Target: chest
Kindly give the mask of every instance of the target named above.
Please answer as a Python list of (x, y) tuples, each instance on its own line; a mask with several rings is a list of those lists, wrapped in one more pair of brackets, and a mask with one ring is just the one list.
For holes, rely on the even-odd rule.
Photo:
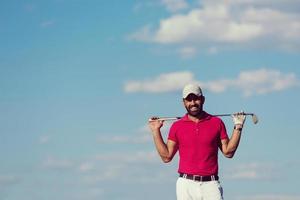
[(211, 147), (217, 145), (220, 137), (220, 132), (218, 127), (214, 125), (213, 126), (208, 123), (191, 123), (187, 125), (178, 129), (177, 136), (179, 143), (179, 145), (184, 146), (193, 146), (198, 145)]

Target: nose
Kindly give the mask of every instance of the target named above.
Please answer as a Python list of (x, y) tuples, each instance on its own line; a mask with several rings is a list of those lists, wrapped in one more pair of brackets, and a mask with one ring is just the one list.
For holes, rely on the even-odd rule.
[(197, 99), (192, 99), (192, 102), (194, 103), (199, 100)]
[(190, 102), (191, 105), (195, 105), (196, 104), (196, 100), (192, 99)]

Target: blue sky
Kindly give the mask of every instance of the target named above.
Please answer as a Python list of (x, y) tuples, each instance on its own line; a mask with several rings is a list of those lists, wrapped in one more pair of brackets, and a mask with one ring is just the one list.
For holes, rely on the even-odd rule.
[[(0, 5), (0, 187), (0, 200), (48, 200), (141, 199), (175, 199), (175, 184), (177, 177), (177, 156), (171, 164), (162, 164), (156, 152), (146, 123), (150, 116), (182, 116), (185, 112), (181, 100), (181, 89), (186, 83), (195, 82), (201, 84), (206, 97), (205, 110), (213, 114), (230, 113), (242, 110), (256, 113), (260, 121), (256, 126), (247, 118), (239, 149), (233, 159), (219, 158), (220, 172), (225, 198), (235, 200), (300, 200), (300, 194), (298, 188), (300, 176), (299, 170), (300, 164), (298, 157), (299, 129), (300, 73), (299, 63), (300, 59), (300, 17), (298, 0), (279, 1), (259, 0), (242, 1), (236, 0), (221, 1), (217, 0), (161, 0), (91, 1), (71, 0), (31, 1), (1, 0)], [(231, 118), (223, 118), (230, 135), (233, 127)], [(166, 138), (171, 122), (166, 122), (163, 131)]]

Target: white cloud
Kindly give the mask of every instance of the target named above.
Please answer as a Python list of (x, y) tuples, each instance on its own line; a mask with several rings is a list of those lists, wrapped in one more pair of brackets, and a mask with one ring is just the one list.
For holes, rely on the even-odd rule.
[[(132, 134), (125, 134), (127, 135), (121, 134), (101, 134), (101, 135), (97, 137), (96, 141), (101, 144), (108, 144), (106, 143), (113, 144), (139, 144), (152, 143), (153, 140), (152, 135), (148, 126), (148, 124), (145, 124), (145, 125), (137, 130), (136, 129), (136, 133)], [(171, 123), (168, 123), (166, 121), (161, 129), (162, 135), (163, 133), (165, 137), (166, 136), (170, 127)]]
[[(149, 135), (151, 136), (151, 140), (152, 142), (152, 135), (149, 128), (148, 124), (145, 124), (145, 125), (138, 129), (138, 131), (140, 134), (144, 134)], [(163, 133), (167, 133), (171, 125), (171, 123), (169, 123), (166, 121), (161, 128), (162, 135)]]
[(299, 80), (294, 73), (289, 73), (285, 74), (277, 70), (260, 69), (258, 70), (241, 72), (236, 80), (234, 80), (234, 85), (238, 88), (242, 90), (243, 90), (244, 95), (249, 96), (255, 94), (264, 94), (272, 92), (277, 91), (285, 90), (290, 88), (299, 86)]
[(107, 181), (116, 181), (119, 183), (124, 183), (128, 184), (137, 183), (156, 183), (169, 182), (171, 177), (176, 173), (176, 169), (169, 170), (166, 168), (159, 168), (162, 166), (153, 164), (149, 165), (134, 165), (128, 166), (130, 165), (123, 165), (117, 164), (115, 165), (110, 165), (106, 167), (101, 169), (99, 172), (85, 175), (82, 180), (86, 184), (91, 185), (95, 185)]
[(155, 93), (164, 92), (175, 91), (181, 88), (186, 84), (194, 81), (194, 76), (191, 72), (185, 71), (181, 72), (174, 72), (170, 73), (162, 74), (155, 78), (143, 81), (129, 81), (125, 84), (124, 88), (125, 92), (150, 92)]
[(153, 41), (152, 36), (153, 38), (151, 31), (152, 26), (148, 24), (149, 25), (146, 25), (134, 33), (130, 34), (127, 38), (130, 40), (135, 40), (147, 42), (151, 42)]
[(228, 1), (205, 1), (197, 8), (191, 9), (187, 14), (175, 14), (160, 20), (158, 27), (152, 28), (148, 25), (133, 33), (130, 37), (132, 39), (163, 44), (179, 44), (185, 46), (189, 44), (198, 44), (196, 48), (210, 48), (210, 46), (215, 46), (229, 48), (229, 46), (238, 47), (273, 48), (293, 50), (299, 50), (300, 42), (299, 36), (300, 34), (300, 13), (295, 11), (293, 12), (289, 9), (280, 9), (283, 7), (291, 8), (298, 3), (292, 0), (283, 3), (277, 2), (276, 7), (272, 5), (272, 1), (243, 1), (237, 0), (232, 2)]
[[(187, 15), (177, 14), (165, 19), (162, 19), (157, 30), (152, 31), (152, 41), (155, 42), (164, 44), (179, 43), (201, 43), (209, 41), (210, 42), (241, 42), (251, 40), (263, 33), (261, 25), (253, 22), (233, 20), (228, 7), (221, 5), (213, 7), (207, 7), (191, 10)], [(148, 26), (147, 32), (139, 31), (139, 34), (135, 34), (137, 40), (142, 39), (146, 34), (149, 39), (150, 31)], [(141, 30), (145, 30), (145, 26), (144, 28)]]
[(268, 69), (262, 68), (262, 69), (243, 71), (235, 78), (229, 79), (223, 79), (208, 81), (202, 81), (196, 80), (194, 75), (188, 71), (178, 72), (174, 72), (167, 74), (162, 74), (154, 78), (143, 81), (130, 81), (125, 84), (124, 89), (125, 92), (147, 92), (152, 93), (169, 92), (180, 91), (185, 84), (193, 82), (198, 84), (202, 86), (202, 88), (211, 92), (218, 93), (224, 92), (228, 90), (233, 89), (241, 91), (244, 96), (258, 95), (265, 94), (272, 92), (280, 91), (295, 87), (300, 87), (300, 82), (294, 73), (284, 73), (278, 70)]
[(50, 136), (46, 135), (44, 135), (40, 137), (39, 140), (39, 144), (45, 144), (49, 142), (50, 140)]
[(112, 164), (105, 167), (102, 167), (101, 172), (98, 171), (92, 174), (88, 174), (83, 177), (83, 181), (88, 184), (95, 184), (99, 182), (110, 180), (115, 180), (119, 178), (117, 177), (121, 177), (123, 171), (126, 171), (126, 168), (121, 164), (116, 164), (112, 165)]
[(251, 163), (240, 164), (232, 167), (225, 172), (224, 174), (224, 178), (233, 179), (253, 180), (270, 180), (274, 178), (274, 177), (278, 177), (281, 175), (278, 173), (278, 169), (276, 169), (273, 165), (266, 163), (255, 162), (251, 162)]
[(84, 162), (80, 164), (79, 167), (79, 171), (82, 172), (89, 172), (93, 170), (95, 170), (95, 166), (93, 162)]
[[(93, 156), (89, 156), (89, 158), (81, 161), (70, 160), (64, 159), (59, 159), (55, 157), (49, 157), (42, 163), (43, 169), (54, 170), (58, 170), (63, 172), (67, 170), (74, 173), (78, 173), (76, 176), (82, 177), (83, 184), (96, 184), (103, 181), (112, 180), (118, 180), (122, 179), (123, 181), (128, 182), (128, 179), (137, 180), (143, 178), (142, 172), (137, 172), (145, 170), (145, 165), (149, 166), (150, 165), (152, 166), (160, 163), (160, 159), (155, 150), (147, 151), (123, 152), (124, 151), (116, 152), (102, 152), (97, 155)], [(2, 182), (8, 184), (8, 182), (15, 180), (10, 177), (0, 177), (0, 187)], [(132, 178), (129, 173), (141, 174), (141, 176)]]
[(100, 187), (89, 187), (83, 190), (84, 191), (77, 192), (73, 190), (74, 192), (72, 194), (68, 199), (77, 200), (92, 200), (105, 199), (105, 195), (107, 191), (104, 189)]
[(101, 161), (107, 161), (126, 164), (127, 163), (148, 163), (157, 162), (158, 158), (157, 152), (153, 150), (154, 151), (140, 151), (128, 153), (128, 151), (125, 155), (125, 153), (116, 152), (112, 153), (100, 154), (96, 156), (96, 160)]
[[(278, 0), (229, 0), (231, 1), (226, 1), (226, 4), (230, 5), (232, 7), (241, 8), (250, 7), (263, 8), (267, 8), (265, 7), (281, 10), (285, 10), (289, 11), (293, 10), (297, 11), (298, 8), (296, 7), (299, 5), (299, 1), (297, 0), (284, 0), (286, 1)], [(210, 4), (212, 3), (217, 4), (221, 2), (220, 0), (204, 0), (203, 4)]]
[(52, 20), (46, 20), (48, 21), (44, 21), (40, 23), (40, 25), (42, 28), (46, 28), (54, 25), (54, 21)]
[(17, 176), (13, 175), (6, 175), (8, 174), (1, 175), (0, 173), (0, 187), (3, 187), (12, 185), (16, 184), (20, 182), (20, 180)]
[(60, 159), (52, 157), (47, 157), (45, 161), (43, 162), (42, 166), (45, 168), (49, 169), (64, 170), (72, 169), (74, 167), (74, 163), (70, 160), (64, 159)]
[(148, 134), (143, 134), (131, 136), (125, 135), (116, 135), (112, 136), (108, 135), (103, 135), (98, 137), (97, 140), (98, 143), (125, 143), (140, 144), (149, 142), (151, 140), (151, 136), (149, 132)]
[(36, 10), (37, 8), (38, 7), (34, 4), (26, 4), (24, 7), (25, 11), (30, 12), (32, 12)]
[(210, 47), (209, 47), (207, 51), (209, 55), (210, 54), (213, 55), (213, 54), (217, 54), (218, 52), (218, 48), (214, 46)]
[(286, 194), (288, 195), (282, 194), (281, 195), (275, 194), (277, 195), (273, 194), (264, 194), (266, 195), (261, 195), (245, 196), (241, 196), (234, 199), (239, 200), (299, 200), (300, 198), (300, 196), (298, 195), (290, 195)]
[(187, 0), (154, 0), (156, 1), (150, 0), (152, 1), (144, 1), (136, 2), (136, 3), (133, 8), (134, 11), (137, 12), (141, 11), (144, 8), (148, 10), (151, 9), (157, 9), (157, 7), (161, 7), (162, 6), (168, 11), (173, 13), (176, 12), (182, 11), (188, 8), (189, 6)]
[[(150, 151), (123, 152), (114, 152), (102, 153), (95, 156), (91, 158), (91, 160), (84, 163), (93, 163), (93, 170), (82, 171), (80, 172), (84, 172), (83, 181), (84, 183), (93, 185), (99, 183), (103, 181), (112, 180), (118, 180), (118, 182), (122, 182), (122, 181), (127, 183), (132, 182), (146, 182), (150, 180), (158, 182), (163, 181), (163, 180), (159, 178), (162, 170), (157, 170), (161, 164), (160, 158), (155, 150)], [(166, 175), (164, 172), (164, 182), (166, 179)]]
[(289, 73), (285, 74), (277, 70), (266, 69), (262, 69), (247, 71), (240, 72), (237, 78), (233, 79), (225, 79), (209, 81), (202, 86), (210, 91), (218, 93), (219, 92), (223, 92), (231, 88), (237, 89), (242, 91), (243, 95), (247, 96), (265, 94), (272, 92), (285, 90), (294, 87), (298, 87), (300, 83), (295, 74), (293, 73)]
[(166, 5), (166, 9), (171, 12), (174, 12), (182, 10), (188, 8), (188, 3), (184, 0), (161, 0), (161, 2), (165, 7)]
[(180, 54), (182, 58), (189, 58), (195, 56), (197, 52), (197, 49), (193, 47), (184, 47), (180, 49), (179, 50), (179, 54)]
[[(42, 163), (42, 168), (49, 170), (70, 171), (74, 173), (76, 172), (84, 178), (83, 182), (88, 183), (95, 183), (100, 182), (106, 180), (117, 180), (121, 175), (125, 179), (130, 177), (124, 175), (124, 171), (133, 173), (132, 168), (134, 165), (136, 170), (143, 170), (139, 168), (144, 168), (145, 165), (155, 165), (160, 163), (160, 159), (155, 149), (150, 151), (138, 151), (130, 152), (126, 151), (114, 152), (103, 152), (91, 157), (90, 155), (88, 159), (82, 159), (81, 161), (77, 161), (69, 159), (59, 159), (56, 157), (47, 157)], [(0, 176), (0, 186), (6, 184), (13, 183), (11, 182), (16, 181), (15, 177), (9, 176)]]

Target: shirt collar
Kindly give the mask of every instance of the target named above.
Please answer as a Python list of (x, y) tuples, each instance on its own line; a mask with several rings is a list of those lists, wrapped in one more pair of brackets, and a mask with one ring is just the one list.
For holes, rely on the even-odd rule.
[[(212, 116), (204, 111), (204, 115), (203, 118), (198, 122), (209, 120)], [(182, 118), (183, 121), (188, 122), (192, 122), (189, 118), (187, 112)]]

